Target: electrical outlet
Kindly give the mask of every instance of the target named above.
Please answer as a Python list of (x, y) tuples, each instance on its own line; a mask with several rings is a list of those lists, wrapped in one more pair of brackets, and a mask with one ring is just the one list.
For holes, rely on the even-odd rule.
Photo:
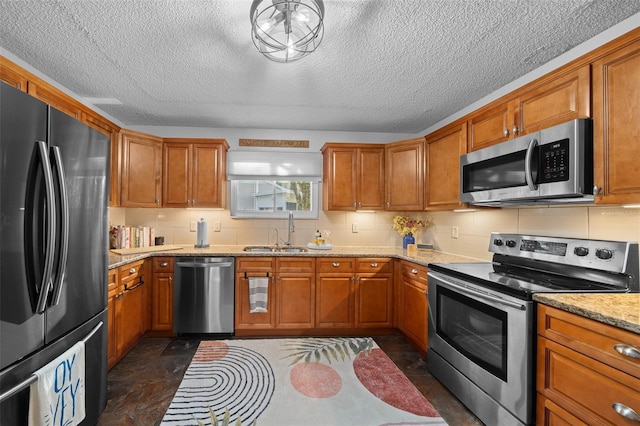
[(358, 233), (359, 231), (359, 227), (358, 223), (352, 223), (352, 233)]
[(456, 226), (452, 226), (451, 231), (451, 238), (456, 239), (458, 239), (458, 227)]
[(197, 230), (197, 221), (190, 221), (190, 232), (196, 232)]
[(221, 230), (221, 223), (219, 222), (213, 222), (213, 231), (216, 232), (220, 232)]

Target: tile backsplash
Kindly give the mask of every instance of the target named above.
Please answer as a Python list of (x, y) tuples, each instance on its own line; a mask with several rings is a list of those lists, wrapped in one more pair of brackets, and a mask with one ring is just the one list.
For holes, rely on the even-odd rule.
[[(419, 231), (415, 242), (434, 244), (435, 248), (442, 251), (489, 261), (491, 256), (487, 251), (490, 233), (494, 231), (580, 238), (640, 241), (640, 209), (627, 209), (614, 206), (604, 207), (563, 207), (525, 208), (484, 208), (469, 212), (433, 212), (421, 213), (411, 212), (411, 216), (427, 218), (434, 222), (434, 228)], [(196, 244), (196, 232), (190, 232), (190, 223), (204, 218), (208, 225), (208, 237), (210, 245), (252, 245), (275, 244), (278, 237), (280, 244), (287, 239), (287, 219), (231, 219), (229, 210), (111, 208), (109, 210), (110, 224), (115, 225), (148, 226), (156, 228), (156, 236), (165, 236), (165, 244)], [(292, 240), (295, 245), (303, 245), (312, 240), (317, 230), (330, 230), (331, 244), (343, 246), (402, 246), (402, 238), (392, 227), (393, 216), (400, 212), (332, 212), (321, 212), (319, 219), (296, 219)], [(452, 237), (452, 227), (458, 228), (457, 238)], [(219, 223), (220, 232), (214, 232), (214, 227)]]

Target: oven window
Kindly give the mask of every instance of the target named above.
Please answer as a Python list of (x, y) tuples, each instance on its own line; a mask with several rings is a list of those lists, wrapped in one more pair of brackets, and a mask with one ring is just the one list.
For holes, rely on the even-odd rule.
[(438, 287), (437, 302), (436, 332), (443, 339), (470, 360), (495, 376), (505, 381), (507, 377), (507, 312), (487, 305), (445, 288)]

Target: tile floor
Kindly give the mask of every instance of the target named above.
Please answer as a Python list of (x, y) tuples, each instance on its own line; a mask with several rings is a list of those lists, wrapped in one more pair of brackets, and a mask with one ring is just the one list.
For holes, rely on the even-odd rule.
[[(108, 398), (107, 407), (99, 419), (98, 426), (159, 425), (166, 410), (200, 341), (192, 338), (143, 338), (141, 342), (108, 373)], [(481, 425), (483, 424), (453, 396), (428, 372), (424, 358), (411, 346), (404, 336), (399, 334), (387, 336), (375, 336), (376, 342), (435, 407), (451, 426), (466, 426)]]

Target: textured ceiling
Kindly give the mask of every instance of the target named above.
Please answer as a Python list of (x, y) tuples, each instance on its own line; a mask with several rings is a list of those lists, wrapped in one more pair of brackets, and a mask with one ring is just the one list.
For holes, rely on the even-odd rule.
[(416, 134), (639, 11), (639, 0), (325, 0), (325, 36), (317, 51), (300, 61), (284, 64), (269, 61), (256, 50), (250, 38), (249, 9), (252, 0), (74, 0), (18, 1), (0, 0), (0, 46), (81, 97), (117, 98), (123, 105), (96, 105), (126, 126), (136, 125), (358, 131)]

